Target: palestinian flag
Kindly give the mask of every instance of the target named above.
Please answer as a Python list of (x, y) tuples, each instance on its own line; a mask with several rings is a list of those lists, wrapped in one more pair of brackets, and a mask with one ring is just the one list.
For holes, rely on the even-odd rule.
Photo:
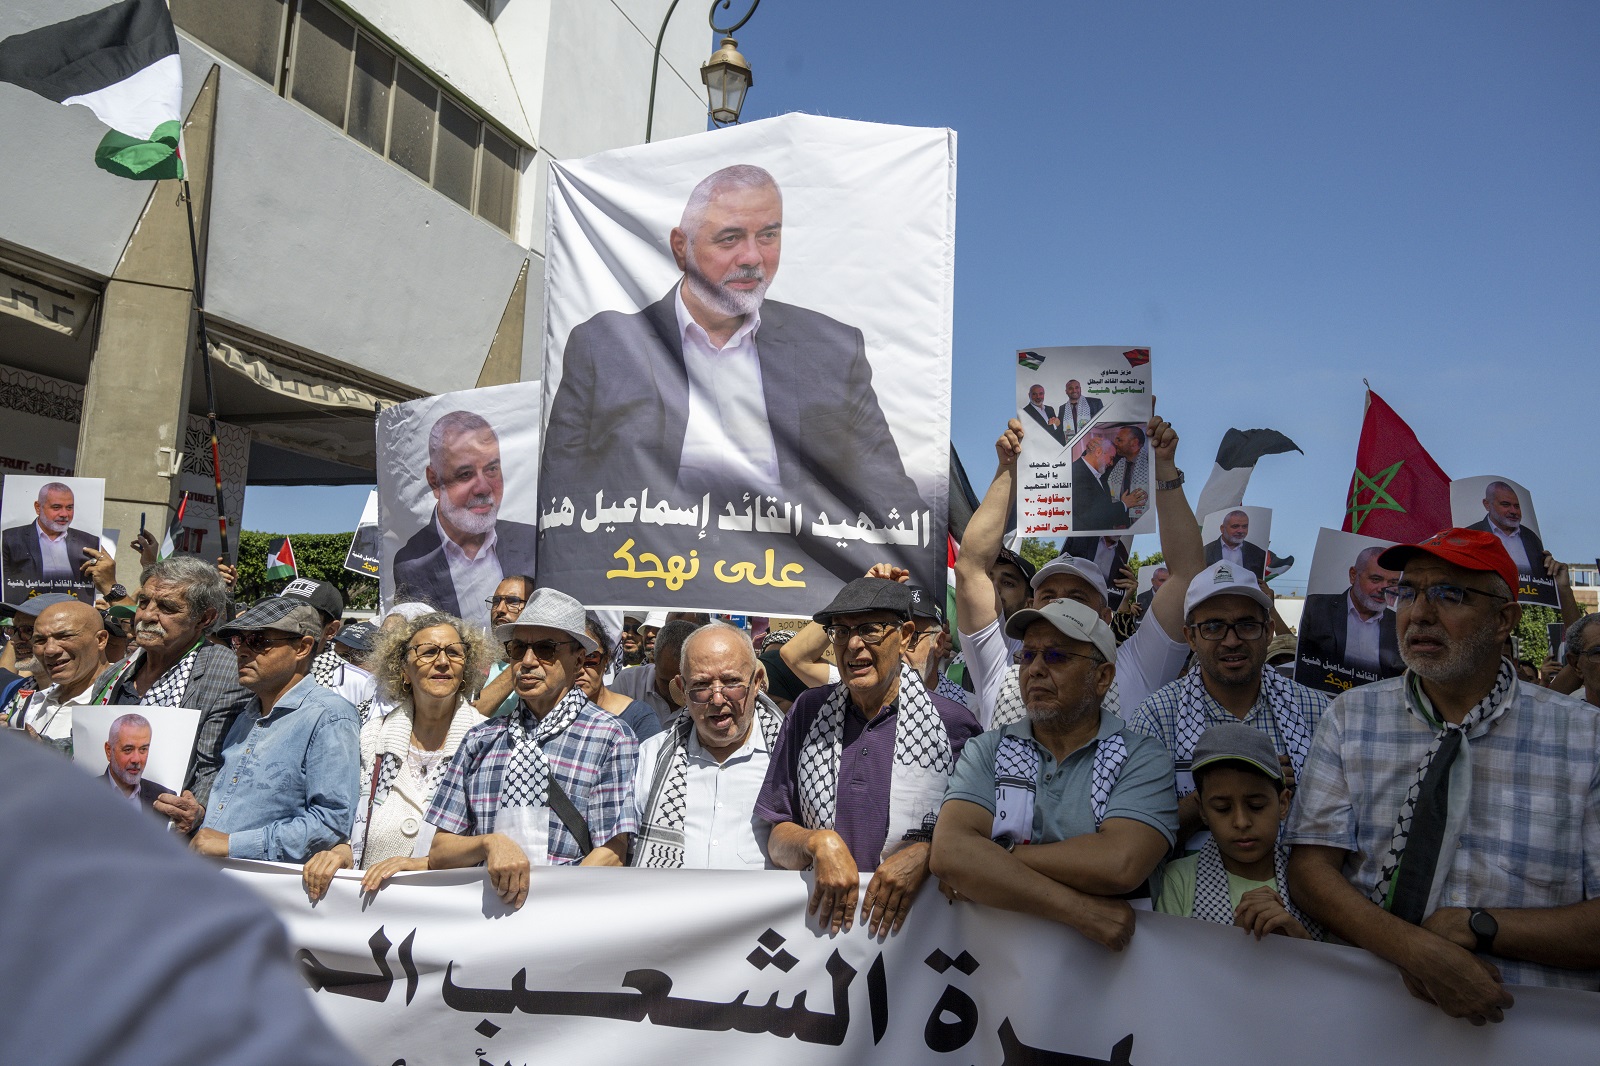
[(265, 579), (269, 581), (293, 578), (298, 574), (291, 543), (288, 537), (273, 539), (269, 544), (265, 568)]
[(1229, 428), (1220, 443), (1213, 470), (1197, 499), (1195, 513), (1202, 516), (1242, 505), (1245, 490), (1257, 461), (1266, 456), (1302, 450), (1280, 431), (1269, 429), (1243, 429)]
[(184, 177), (180, 146), (182, 82), (177, 36), (165, 0), (124, 0), (82, 15), (0, 40), (0, 78), (65, 105), (83, 104), (111, 129), (95, 151), (95, 163), (110, 173), (127, 178), (151, 180)]
[(166, 559), (176, 553), (178, 537), (185, 534), (183, 520), (189, 498), (189, 491), (184, 491), (180, 499), (180, 503), (173, 520), (168, 529), (158, 550), (157, 561)]

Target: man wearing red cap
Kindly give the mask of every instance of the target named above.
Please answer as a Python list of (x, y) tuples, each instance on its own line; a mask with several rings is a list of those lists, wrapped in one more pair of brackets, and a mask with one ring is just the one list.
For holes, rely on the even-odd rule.
[(1390, 592), (1406, 674), (1352, 689), (1336, 699), (1322, 718), (1296, 794), (1287, 840), (1294, 848), (1288, 873), (1293, 899), (1338, 936), (1395, 964), (1411, 993), (1475, 1024), (1501, 1020), (1514, 1000), (1508, 985), (1532, 984), (1600, 990), (1600, 709), (1520, 680), (1500, 651), (1522, 614), (1514, 595), (1518, 570), (1498, 538), (1485, 531), (1451, 528), (1419, 544), (1389, 548), (1378, 564), (1402, 574)]

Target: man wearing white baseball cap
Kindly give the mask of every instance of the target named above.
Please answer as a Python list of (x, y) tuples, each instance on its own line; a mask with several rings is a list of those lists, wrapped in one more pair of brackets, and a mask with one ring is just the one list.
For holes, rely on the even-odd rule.
[(431, 870), (485, 865), (496, 893), (515, 910), (527, 899), (530, 865), (623, 865), (637, 820), (631, 791), (639, 747), (632, 733), (617, 717), (591, 704), (577, 683), (584, 656), (598, 646), (586, 630), (584, 606), (575, 599), (551, 588), (534, 590), (516, 621), (494, 627), (494, 638), (504, 644), (519, 703), (508, 715), (491, 717), (467, 732), (435, 794), (425, 820), (438, 828), (428, 856)]
[(1007, 634), (1022, 640), (1021, 682), (1028, 718), (985, 733), (967, 743), (949, 784), (934, 833), (931, 866), (949, 896), (1055, 919), (1114, 951), (1125, 947), (1134, 930), (1133, 904), (1149, 910), (1148, 880), (1175, 840), (1177, 821), (1171, 761), (1157, 740), (1131, 731), (1102, 704), (1115, 676), (1116, 639), (1098, 611), (1081, 602), (1065, 599), (1018, 612), (1007, 624)]
[(1329, 697), (1265, 667), (1271, 632), (1272, 601), (1253, 572), (1231, 562), (1219, 562), (1200, 572), (1189, 585), (1184, 599), (1185, 634), (1197, 662), (1187, 674), (1148, 697), (1130, 718), (1131, 728), (1161, 740), (1176, 764), (1181, 835), (1188, 837), (1187, 850), (1200, 850), (1206, 838), (1190, 766), (1196, 743), (1210, 726), (1239, 721), (1268, 735), (1283, 764), (1286, 785), (1291, 791), (1308, 755), (1315, 730)]

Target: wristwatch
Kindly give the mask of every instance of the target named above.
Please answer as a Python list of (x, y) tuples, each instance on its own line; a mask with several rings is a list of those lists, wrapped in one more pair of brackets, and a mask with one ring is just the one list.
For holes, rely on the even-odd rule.
[(1489, 912), (1480, 908), (1472, 908), (1469, 913), (1468, 926), (1476, 938), (1476, 952), (1483, 954), (1492, 954), (1494, 942), (1498, 932), (1498, 922)]
[(1184, 473), (1180, 468), (1175, 479), (1169, 480), (1155, 480), (1155, 486), (1158, 491), (1165, 491), (1175, 489), (1181, 487), (1185, 482), (1185, 477)]
[(128, 599), (128, 592), (125, 586), (119, 582), (110, 587), (105, 594), (106, 602), (113, 603)]

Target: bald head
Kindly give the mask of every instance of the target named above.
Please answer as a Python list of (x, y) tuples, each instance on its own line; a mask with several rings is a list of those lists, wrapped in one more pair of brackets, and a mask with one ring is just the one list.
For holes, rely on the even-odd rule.
[(685, 639), (680, 652), (681, 674), (686, 677), (693, 673), (695, 664), (701, 659), (710, 656), (720, 656), (726, 653), (735, 655), (740, 668), (748, 673), (757, 663), (754, 647), (742, 630), (723, 622), (712, 622), (693, 631)]
[(106, 665), (105, 650), (109, 636), (99, 612), (90, 605), (75, 601), (50, 606), (40, 613), (33, 630), (32, 645), (35, 654), (64, 700), (82, 693)]
[(35, 629), (36, 634), (48, 626), (52, 628), (59, 624), (69, 624), (83, 627), (90, 631), (105, 631), (104, 623), (99, 611), (91, 605), (78, 601), (56, 604), (43, 610), (37, 618)]

